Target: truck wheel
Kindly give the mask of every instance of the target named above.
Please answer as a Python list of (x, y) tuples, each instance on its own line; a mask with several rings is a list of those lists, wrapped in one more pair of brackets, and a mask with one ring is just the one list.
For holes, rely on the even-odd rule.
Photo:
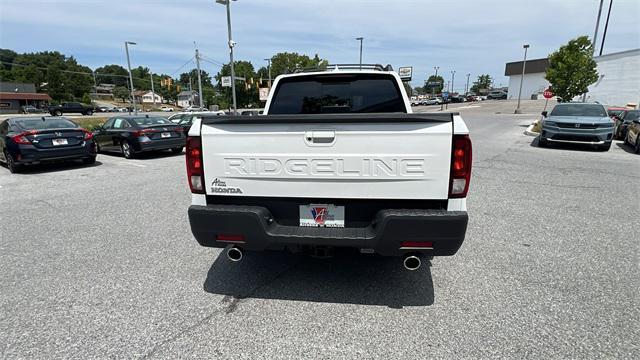
[(20, 172), (21, 168), (21, 165), (15, 163), (14, 159), (13, 158), (9, 153), (5, 151), (5, 159), (8, 170), (12, 173), (16, 173)]
[(62, 116), (62, 114), (63, 114), (61, 110), (55, 110), (54, 112), (54, 116)]
[(121, 149), (123, 156), (127, 159), (132, 159), (134, 156), (134, 154), (132, 149), (130, 145), (127, 141), (123, 141), (121, 144)]

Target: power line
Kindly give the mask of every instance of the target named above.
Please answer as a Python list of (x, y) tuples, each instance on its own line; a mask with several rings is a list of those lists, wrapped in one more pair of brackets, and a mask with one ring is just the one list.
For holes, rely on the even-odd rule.
[(176, 70), (172, 73), (171, 72), (170, 77), (172, 77), (182, 69), (188, 64), (193, 62), (194, 57), (192, 56), (191, 58)]

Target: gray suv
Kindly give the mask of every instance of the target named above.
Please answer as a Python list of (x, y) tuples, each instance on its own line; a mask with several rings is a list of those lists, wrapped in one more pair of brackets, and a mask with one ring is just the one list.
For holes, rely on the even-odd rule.
[(607, 151), (610, 149), (613, 136), (614, 123), (612, 121), (603, 105), (595, 103), (563, 103), (555, 106), (548, 116), (546, 111), (542, 113), (543, 118), (542, 130), (539, 139), (539, 146), (544, 147), (553, 142), (572, 143), (589, 144), (597, 146), (599, 150)]

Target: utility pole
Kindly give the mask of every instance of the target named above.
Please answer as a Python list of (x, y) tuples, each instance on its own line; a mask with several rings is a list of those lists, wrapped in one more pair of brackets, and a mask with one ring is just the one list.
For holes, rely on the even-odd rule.
[(457, 71), (453, 70), (450, 72), (452, 73), (451, 86), (450, 92), (453, 93), (454, 88), (454, 84), (455, 72)]
[[(600, 19), (601, 21), (601, 16), (603, 5), (604, 0), (600, 0), (599, 9), (595, 28), (592, 45), (592, 57), (594, 56), (597, 43), (597, 36), (599, 27)], [(582, 97), (582, 102), (586, 101), (587, 92), (585, 92)]]
[(195, 52), (195, 54), (198, 76), (199, 99), (199, 105), (201, 109), (204, 108), (203, 96), (202, 87), (201, 73), (200, 66), (200, 58), (199, 51), (196, 47)]
[(271, 82), (272, 80), (271, 73), (271, 58), (267, 58), (269, 59), (263, 59), (268, 62), (268, 87), (270, 90), (271, 86)]
[(604, 31), (603, 33), (603, 37), (600, 49), (599, 56), (602, 56), (604, 45), (608, 27), (609, 21), (612, 5), (613, 0), (610, 0), (610, 2), (606, 20), (605, 25)]
[(363, 41), (364, 37), (358, 37), (355, 39), (360, 41), (360, 50), (359, 63), (359, 67), (361, 71), (362, 69), (362, 59)]
[(226, 6), (227, 21), (228, 29), (228, 44), (230, 51), (230, 58), (231, 80), (232, 94), (233, 110), (233, 114), (237, 116), (237, 106), (235, 84), (235, 74), (234, 65), (233, 50), (236, 43), (232, 39), (231, 23), (230, 4), (231, 0), (216, 0), (217, 3), (221, 4)]
[(520, 108), (521, 96), (522, 88), (525, 74), (526, 64), (527, 51), (529, 47), (528, 43), (523, 45), (524, 50), (524, 54), (522, 72), (518, 96), (517, 107), (514, 112), (514, 114), (521, 114), (522, 112)]
[(125, 48), (127, 60), (129, 78), (130, 82), (130, 87), (132, 103), (134, 110), (135, 115), (137, 115), (137, 109), (135, 101), (134, 88), (131, 70), (130, 60), (128, 48), (128, 45), (136, 45), (136, 43), (135, 42), (125, 41)]
[[(438, 66), (434, 66), (435, 74), (434, 81), (437, 82), (438, 80), (437, 81), (439, 67)], [(435, 86), (432, 86), (432, 97), (435, 97)]]
[(95, 95), (97, 99), (97, 87), (96, 74), (94, 69), (92, 72), (94, 84), (94, 97)]
[(465, 95), (464, 93), (465, 97), (469, 91), (469, 82), (470, 76), (471, 74), (469, 73), (467, 74), (466, 75), (467, 79), (465, 87)]
[(151, 87), (152, 94), (154, 107), (155, 109), (156, 103), (156, 96), (154, 88), (154, 84), (153, 75), (154, 74), (150, 73)]

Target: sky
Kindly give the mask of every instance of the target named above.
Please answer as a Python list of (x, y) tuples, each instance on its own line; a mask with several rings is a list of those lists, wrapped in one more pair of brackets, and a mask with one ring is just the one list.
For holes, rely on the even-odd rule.
[[(439, 66), (439, 74), (449, 80), (455, 70), (454, 91), (464, 91), (467, 74), (471, 74), (471, 81), (480, 74), (489, 74), (495, 79), (494, 86), (507, 85), (504, 69), (506, 62), (523, 60), (523, 44), (529, 44), (528, 59), (543, 58), (571, 39), (581, 35), (593, 36), (600, 0), (458, 0), (452, 1), (404, 0), (239, 0), (231, 4), (233, 40), (237, 43), (234, 52), (235, 60), (250, 60), (256, 69), (267, 64), (264, 59), (282, 51), (316, 54), (332, 63), (357, 63), (359, 59), (359, 42), (354, 38), (363, 36), (363, 63), (391, 64), (396, 69), (401, 66), (414, 66), (412, 86), (419, 86)], [(194, 40), (203, 54), (214, 62), (202, 62), (202, 69), (213, 74), (219, 72), (221, 62), (228, 62), (226, 8), (212, 0), (0, 0), (0, 48), (8, 48), (20, 53), (54, 50), (76, 58), (81, 64), (94, 68), (109, 64), (127, 65), (123, 41), (133, 41), (138, 44), (130, 48), (132, 67), (147, 66), (154, 72), (178, 75), (196, 66), (188, 61), (194, 56)], [(603, 54), (640, 48), (640, 0), (614, 0)], [(598, 44), (598, 52), (609, 1), (605, 0)]]

